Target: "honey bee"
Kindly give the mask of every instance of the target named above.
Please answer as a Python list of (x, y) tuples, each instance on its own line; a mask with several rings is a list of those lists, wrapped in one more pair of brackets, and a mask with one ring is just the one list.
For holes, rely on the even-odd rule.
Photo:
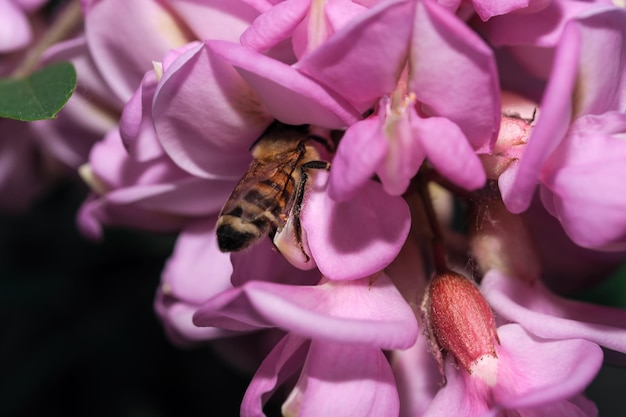
[(295, 242), (303, 253), (307, 263), (310, 259), (303, 248), (300, 214), (309, 176), (308, 169), (327, 170), (331, 167), (328, 162), (322, 161), (316, 148), (308, 142), (312, 140), (322, 143), (329, 151), (333, 148), (324, 138), (310, 133), (308, 126), (292, 126), (274, 122), (250, 148), (254, 160), (236, 186), (222, 209), (217, 222), (217, 237), (219, 249), (223, 252), (232, 252), (244, 250), (254, 244), (268, 234), (272, 239), (277, 231), (281, 231), (291, 216), (294, 226)]

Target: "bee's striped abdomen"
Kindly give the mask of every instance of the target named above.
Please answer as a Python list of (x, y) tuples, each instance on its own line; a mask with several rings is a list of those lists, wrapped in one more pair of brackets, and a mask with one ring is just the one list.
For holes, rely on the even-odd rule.
[(272, 176), (258, 182), (241, 196), (236, 206), (228, 212), (222, 213), (218, 221), (217, 233), (219, 249), (225, 252), (239, 251), (248, 247), (272, 231), (282, 227), (287, 217), (289, 207), (295, 188), (296, 181), (292, 174), (293, 169), (288, 166), (275, 171)]

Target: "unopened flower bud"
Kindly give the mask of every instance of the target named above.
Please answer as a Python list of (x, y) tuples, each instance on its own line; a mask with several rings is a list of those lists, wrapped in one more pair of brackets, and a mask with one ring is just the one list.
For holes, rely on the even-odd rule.
[(481, 155), (481, 159), (488, 178), (493, 180), (498, 179), (500, 175), (521, 158), (533, 128), (535, 120), (538, 116), (538, 111), (537, 104), (521, 96), (507, 91), (502, 91), (502, 112), (501, 123), (497, 140), (491, 153)]
[(451, 271), (435, 275), (428, 288), (422, 306), (423, 313), (430, 339), (431, 350), (435, 355), (443, 374), (444, 355), (448, 353), (452, 354), (458, 363), (470, 374), (474, 374), (482, 379), (489, 385), (495, 384), (497, 356), (495, 344), (499, 344), (494, 317), (492, 311), (475, 283), (463, 276)]

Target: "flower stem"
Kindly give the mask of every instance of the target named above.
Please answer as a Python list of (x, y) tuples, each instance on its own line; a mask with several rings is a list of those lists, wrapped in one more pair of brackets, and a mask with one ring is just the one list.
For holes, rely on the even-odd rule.
[(436, 273), (444, 273), (449, 271), (446, 254), (443, 235), (437, 216), (432, 203), (432, 199), (428, 187), (428, 180), (421, 174), (417, 176), (416, 183), (418, 194), (422, 200), (427, 219), (432, 235), (432, 240), (431, 244), (433, 253), (433, 259)]
[(82, 14), (79, 0), (73, 0), (65, 7), (57, 18), (39, 41), (30, 49), (22, 63), (12, 72), (12, 77), (17, 78), (25, 77), (35, 71), (39, 64), (42, 54), (52, 45), (59, 42), (64, 39), (75, 29), (82, 18)]

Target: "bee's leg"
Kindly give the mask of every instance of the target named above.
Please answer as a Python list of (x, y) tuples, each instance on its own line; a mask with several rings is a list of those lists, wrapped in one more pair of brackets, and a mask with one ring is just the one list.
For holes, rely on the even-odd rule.
[(307, 185), (309, 179), (308, 170), (310, 169), (325, 170), (330, 170), (330, 163), (323, 161), (310, 161), (300, 166), (301, 174), (301, 179), (294, 198), (293, 218), (294, 224), (294, 232), (297, 243), (307, 262), (308, 262), (310, 258), (304, 249), (302, 241), (302, 230), (300, 218), (302, 208), (302, 204)]
[[(325, 149), (331, 154), (335, 152), (335, 145), (332, 141), (327, 138), (316, 134), (312, 133), (307, 136), (307, 140), (312, 140), (319, 143), (324, 146)], [(310, 162), (314, 162), (316, 161), (312, 161)]]

